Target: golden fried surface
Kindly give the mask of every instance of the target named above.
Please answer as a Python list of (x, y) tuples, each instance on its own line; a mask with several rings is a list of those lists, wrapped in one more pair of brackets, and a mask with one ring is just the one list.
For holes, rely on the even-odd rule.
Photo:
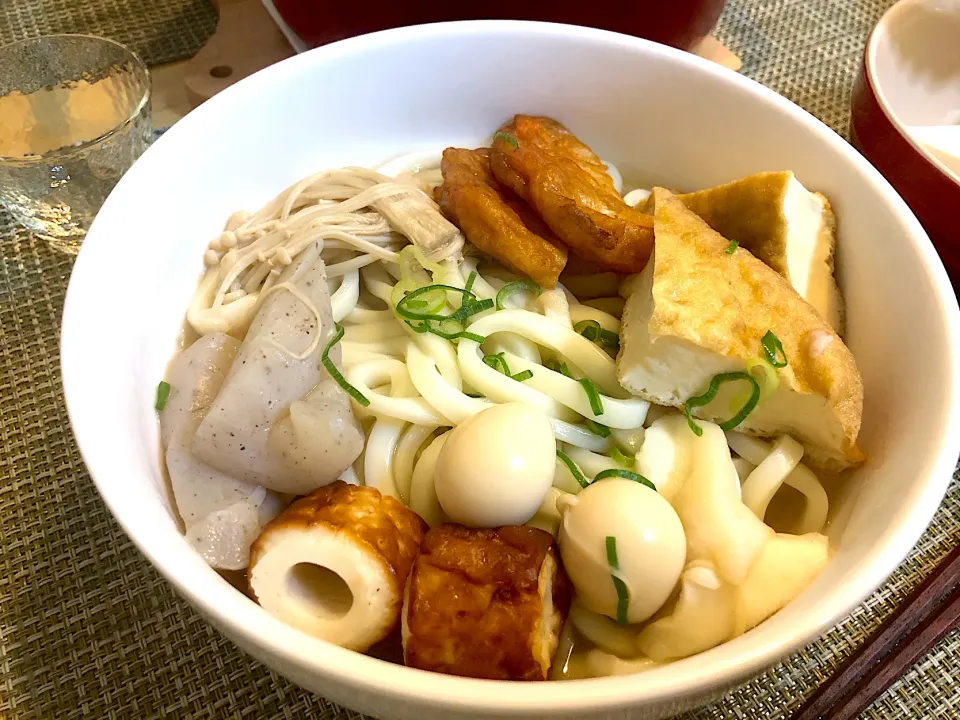
[(266, 526), (251, 547), (250, 568), (255, 567), (268, 543), (271, 533), (290, 529), (305, 530), (316, 527), (324, 527), (348, 536), (358, 544), (367, 548), (371, 556), (377, 558), (394, 577), (398, 616), (404, 585), (428, 526), (419, 516), (396, 499), (383, 495), (375, 488), (350, 485), (338, 480), (294, 502)]
[[(684, 358), (692, 357), (691, 348), (710, 352), (713, 357), (742, 363), (760, 354), (760, 339), (770, 330), (781, 342), (789, 365), (777, 371), (781, 382), (776, 392), (756, 408), (739, 427), (745, 432), (765, 436), (789, 434), (802, 442), (807, 450), (806, 461), (843, 467), (861, 462), (865, 457), (857, 445), (863, 405), (863, 385), (853, 355), (823, 317), (796, 293), (785, 279), (742, 247), (728, 254), (729, 243), (666, 189), (654, 188), (657, 241), (652, 272), (652, 310), (645, 330), (664, 347), (665, 341), (682, 340)], [(637, 301), (631, 299), (623, 317), (623, 348), (618, 363), (620, 380), (628, 390), (643, 397), (645, 393), (626, 379), (636, 325), (644, 320)], [(729, 417), (729, 409), (710, 406), (693, 411), (697, 416), (712, 419)], [(663, 398), (645, 397), (662, 404), (675, 404)], [(669, 366), (659, 361), (660, 372)]]
[[(571, 589), (554, 547), (552, 535), (530, 527), (505, 527), (497, 529), (471, 529), (448, 523), (428, 531), (408, 582), (405, 609), (405, 661), (408, 666), (455, 675), (488, 679), (545, 680), (560, 628), (569, 608)], [(547, 592), (551, 602), (543, 603)]]
[[(838, 333), (842, 331), (843, 301), (834, 277), (834, 256), (836, 240), (836, 219), (828, 199), (820, 193), (808, 193), (791, 171), (757, 173), (723, 185), (677, 196), (683, 203), (723, 236), (738, 243), (787, 279), (803, 298), (817, 309)], [(819, 216), (815, 242), (805, 236), (808, 231), (796, 213), (802, 208)]]
[(468, 240), (485, 252), (531, 278), (538, 284), (547, 288), (555, 287), (557, 279), (567, 260), (567, 250), (554, 234), (523, 200), (498, 184), (491, 173), (489, 159), (490, 151), (486, 148), (475, 150), (449, 148), (444, 151), (441, 167), (444, 181), (438, 193), (438, 202), (445, 214), (459, 226)]
[(496, 179), (530, 202), (548, 226), (575, 254), (608, 270), (624, 273), (640, 272), (649, 258), (653, 243), (653, 218), (626, 205), (615, 187), (606, 167), (590, 149), (561, 124), (549, 118), (518, 115), (495, 135), (490, 158), (491, 168)]

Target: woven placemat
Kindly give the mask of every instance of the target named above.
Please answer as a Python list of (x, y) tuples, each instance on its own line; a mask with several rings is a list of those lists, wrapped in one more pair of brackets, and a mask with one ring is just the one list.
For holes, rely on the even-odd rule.
[(867, 34), (895, 0), (729, 0), (714, 35), (743, 61), (742, 73), (778, 92), (807, 110), (845, 137), (848, 133), (850, 91), (860, 66)]
[(150, 66), (192, 57), (204, 44), (216, 29), (217, 14), (209, 0), (0, 0), (0, 45), (38, 35), (58, 33), (77, 33), (97, 35), (118, 41), (134, 51)]
[[(273, 718), (321, 720), (361, 720), (361, 716), (312, 696), (248, 658), (210, 628), (159, 576), (126, 538), (100, 500), (81, 461), (67, 423), (58, 365), (58, 324), (72, 260), (11, 225), (9, 217), (0, 213), (0, 630), (0, 718)], [(890, 1), (732, 0), (718, 33), (743, 59), (746, 72), (804, 105), (842, 132), (846, 127), (847, 94), (865, 33)], [(684, 720), (782, 718), (850, 652), (960, 540), (960, 480), (955, 478), (944, 504), (918, 546), (889, 582), (834, 630), (786, 662), (717, 703), (688, 714)], [(954, 632), (865, 713), (866, 718), (960, 717), (960, 637)], [(0, 17), (9, 16), (11, 0), (0, 0)]]

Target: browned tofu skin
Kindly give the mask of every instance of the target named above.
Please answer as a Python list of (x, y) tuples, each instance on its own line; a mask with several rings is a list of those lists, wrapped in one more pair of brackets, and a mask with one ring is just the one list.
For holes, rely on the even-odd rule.
[(504, 527), (497, 529), (474, 529), (448, 523), (428, 531), (409, 579), (404, 607), (404, 652), (407, 666), (465, 677), (508, 680), (546, 680), (570, 601), (571, 589), (550, 534), (538, 529), (525, 527)]
[(614, 272), (629, 273), (641, 271), (649, 258), (653, 244), (653, 217), (627, 206), (613, 184), (605, 166), (591, 150), (560, 123), (550, 118), (518, 115), (496, 134), (491, 150), (491, 168), (496, 179), (530, 202), (548, 226), (576, 255)]
[(490, 169), (488, 149), (472, 150), (449, 148), (444, 151), (441, 166), (444, 182), (436, 196), (443, 211), (461, 230), (469, 241), (488, 254), (530, 278), (543, 287), (554, 288), (567, 259), (567, 250), (540, 218), (524, 201), (496, 182)]
[[(264, 527), (261, 533), (251, 547), (250, 569), (256, 566), (264, 546), (272, 534), (292, 530), (309, 530), (319, 528), (339, 533), (367, 550), (369, 556), (379, 562), (396, 581), (391, 593), (396, 605), (395, 618), (399, 617), (405, 583), (428, 527), (421, 517), (394, 498), (382, 495), (376, 488), (350, 485), (342, 481), (335, 481), (294, 502)], [(384, 638), (395, 625), (384, 628)]]

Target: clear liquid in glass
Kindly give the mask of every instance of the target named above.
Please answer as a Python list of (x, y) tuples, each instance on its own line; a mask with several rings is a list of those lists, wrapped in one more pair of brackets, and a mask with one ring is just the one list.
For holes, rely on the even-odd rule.
[[(149, 143), (151, 135), (149, 80), (145, 67), (129, 51), (110, 41), (80, 36), (53, 36), (19, 43), (0, 50), (0, 203), (27, 229), (48, 240), (57, 249), (75, 253), (106, 196)], [(24, 46), (10, 54), (10, 47)]]

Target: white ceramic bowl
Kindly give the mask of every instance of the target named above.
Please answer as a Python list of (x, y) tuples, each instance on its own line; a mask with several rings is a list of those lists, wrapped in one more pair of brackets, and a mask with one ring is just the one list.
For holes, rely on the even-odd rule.
[[(83, 455), (108, 506), (142, 552), (206, 618), (241, 647), (293, 681), (353, 708), (387, 718), (458, 720), (498, 717), (658, 718), (709, 700), (768, 667), (836, 623), (883, 581), (916, 542), (943, 496), (960, 447), (960, 393), (957, 380), (960, 313), (942, 265), (913, 215), (878, 172), (834, 133), (797, 107), (749, 80), (687, 54), (626, 36), (558, 25), (490, 22), (413, 27), (352, 39), (289, 59), (236, 84), (186, 117), (148, 150), (117, 186), (97, 218), (76, 263), (65, 307), (62, 337), (63, 376), (70, 417)], [(861, 439), (870, 461), (843, 487), (832, 487), (836, 556), (816, 583), (772, 619), (726, 645), (641, 675), (564, 683), (502, 683), (435, 675), (379, 661), (308, 637), (267, 614), (207, 567), (178, 534), (158, 463), (158, 431), (153, 405), (155, 389), (176, 347), (181, 321), (201, 269), (201, 252), (232, 210), (257, 207), (289, 183), (318, 169), (346, 164), (373, 164), (405, 151), (482, 142), (503, 120), (517, 111), (556, 116), (637, 182), (696, 189), (762, 170), (793, 169), (804, 183), (830, 197), (839, 218), (839, 272), (848, 310), (848, 340), (862, 371), (867, 396)]]

